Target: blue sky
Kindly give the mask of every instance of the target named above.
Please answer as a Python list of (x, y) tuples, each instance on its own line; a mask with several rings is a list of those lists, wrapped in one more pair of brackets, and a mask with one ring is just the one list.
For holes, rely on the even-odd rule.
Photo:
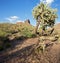
[(36, 23), (36, 22), (33, 17), (32, 15), (32, 11), (33, 7), (37, 5), (40, 1), (45, 1), (50, 4), (51, 4), (51, 7), (59, 9), (58, 10), (58, 15), (57, 24), (60, 20), (60, 15), (59, 17), (60, 13), (60, 0), (0, 0), (0, 22), (12, 22), (23, 21), (27, 19), (30, 19), (32, 25), (35, 25)]

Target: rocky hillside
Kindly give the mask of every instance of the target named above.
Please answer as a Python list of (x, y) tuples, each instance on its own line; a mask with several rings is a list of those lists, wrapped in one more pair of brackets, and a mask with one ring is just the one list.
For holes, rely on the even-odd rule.
[[(24, 38), (30, 38), (34, 36), (35, 36), (33, 32), (34, 28), (35, 27), (30, 24), (30, 20), (28, 20), (30, 19), (26, 20), (23, 22), (17, 22), (16, 24), (6, 23), (0, 23), (0, 50), (2, 50), (6, 48), (10, 47), (10, 42), (9, 41), (17, 39), (21, 38), (19, 39)], [(3, 48), (3, 46), (4, 46), (4, 47)]]
[(30, 20), (28, 19), (23, 22), (18, 22), (15, 24), (27, 24), (31, 25), (30, 22)]

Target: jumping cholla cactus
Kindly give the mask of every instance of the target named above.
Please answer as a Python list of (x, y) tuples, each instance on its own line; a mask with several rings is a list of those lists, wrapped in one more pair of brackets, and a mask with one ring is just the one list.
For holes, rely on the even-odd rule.
[[(51, 35), (54, 30), (53, 25), (54, 27), (55, 21), (56, 17), (57, 19), (57, 13), (56, 15), (57, 10), (56, 9), (52, 9), (48, 4), (44, 3), (42, 3), (38, 4), (36, 7), (34, 7), (32, 12), (33, 16), (36, 20), (37, 23), (36, 26), (35, 32), (36, 34), (39, 26), (39, 24), (42, 29), (42, 34), (44, 37), (44, 32), (45, 34), (46, 30), (48, 30), (48, 27), (51, 27), (51, 31), (49, 31)], [(46, 38), (45, 37), (41, 38), (40, 36), (40, 41), (36, 47), (37, 47), (38, 50), (40, 46), (43, 48), (43, 52), (45, 48), (45, 40)]]
[(47, 27), (47, 26), (52, 27), (53, 27), (55, 23), (55, 19), (57, 18), (56, 9), (52, 9), (48, 4), (41, 3), (37, 5), (37, 6), (33, 8), (32, 14), (36, 20), (37, 22), (35, 33), (37, 33), (38, 26), (40, 25), (41, 26), (43, 31), (45, 31)]

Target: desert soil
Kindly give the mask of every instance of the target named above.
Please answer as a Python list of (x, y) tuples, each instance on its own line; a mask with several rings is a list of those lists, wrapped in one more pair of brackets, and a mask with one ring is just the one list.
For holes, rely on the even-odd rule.
[(21, 40), (16, 40), (11, 42), (13, 43), (12, 47), (4, 51), (0, 52), (0, 63), (60, 63), (60, 44), (53, 43), (53, 45), (48, 46), (44, 52), (45, 53), (41, 53), (37, 54), (33, 52), (35, 51), (32, 49), (34, 44), (37, 44), (38, 40), (38, 38), (29, 38), (31, 39)]

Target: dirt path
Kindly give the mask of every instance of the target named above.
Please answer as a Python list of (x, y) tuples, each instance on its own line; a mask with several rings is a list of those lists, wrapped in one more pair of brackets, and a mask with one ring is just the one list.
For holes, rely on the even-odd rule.
[[(24, 61), (30, 61), (30, 60), (31, 56), (30, 49), (32, 46), (32, 45), (37, 43), (38, 42), (38, 38), (33, 38), (29, 39), (22, 41), (19, 42), (19, 41), (14, 42), (15, 44), (14, 43), (15, 47), (9, 50), (5, 51), (5, 52), (0, 54), (0, 63), (27, 63), (29, 63)], [(40, 55), (41, 57), (40, 56), (41, 62), (38, 63), (60, 63), (60, 44), (56, 44), (54, 43), (53, 45), (47, 48), (47, 52), (46, 54), (46, 50), (42, 56), (42, 54)], [(32, 60), (34, 58), (33, 56)], [(28, 57), (29, 59), (27, 59)], [(35, 63), (37, 63), (36, 61)], [(21, 44), (21, 42), (22, 42), (22, 43)], [(18, 43), (18, 44), (17, 45), (17, 43)], [(30, 54), (30, 55), (29, 56), (29, 54)], [(33, 55), (33, 54), (32, 53), (32, 55)], [(34, 61), (35, 61), (35, 60), (34, 59)], [(22, 61), (23, 61), (24, 62), (22, 62)], [(32, 62), (30, 62), (30, 63), (31, 63)], [(29, 58), (29, 57), (30, 57), (30, 58)]]
[(45, 58), (48, 62), (46, 63), (60, 63), (60, 44), (53, 44), (53, 46), (49, 48), (47, 54), (46, 51), (44, 56)]
[[(51, 62), (54, 63), (60, 63), (60, 44), (54, 44), (50, 52), (51, 55), (50, 56)], [(53, 60), (54, 60), (54, 61), (53, 62)]]
[[(9, 55), (13, 57), (12, 54), (16, 53), (17, 51), (19, 51), (24, 48), (33, 45), (33, 44), (36, 44), (38, 40), (38, 38), (31, 38), (31, 39), (28, 39), (23, 41), (22, 45), (21, 43), (19, 43), (19, 41), (16, 41), (15, 43), (19, 43), (19, 44), (16, 45), (14, 48), (6, 50), (5, 52), (0, 53), (0, 62), (4, 62), (6, 58), (8, 58)], [(15, 56), (18, 55), (17, 53)], [(20, 41), (21, 42), (21, 41)], [(20, 54), (20, 53), (19, 54)]]

